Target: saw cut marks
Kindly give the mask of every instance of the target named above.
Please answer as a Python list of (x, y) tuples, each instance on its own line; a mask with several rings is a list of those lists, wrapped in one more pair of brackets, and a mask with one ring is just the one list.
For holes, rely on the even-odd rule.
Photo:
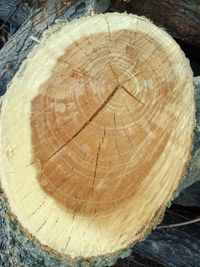
[(20, 72), (14, 79), (3, 104), (2, 127), (2, 165), (4, 170), (1, 180), (13, 213), (24, 228), (44, 245), (57, 252), (70, 258), (79, 257), (87, 258), (98, 257), (112, 253), (117, 253), (132, 243), (142, 239), (145, 235), (158, 221), (178, 186), (189, 158), (194, 122), (194, 92), (190, 68), (187, 60), (174, 40), (166, 33), (144, 18), (122, 14), (106, 14), (84, 18), (60, 27), (60, 30), (45, 38)]

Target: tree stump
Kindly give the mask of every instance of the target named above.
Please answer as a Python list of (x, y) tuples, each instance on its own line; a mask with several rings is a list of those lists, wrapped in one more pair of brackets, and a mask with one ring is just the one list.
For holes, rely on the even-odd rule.
[(40, 243), (42, 247), (66, 259), (73, 264), (81, 259), (100, 259), (107, 256), (113, 257), (143, 238), (162, 218), (164, 210), (169, 203), (178, 187), (190, 156), (195, 117), (194, 110), (194, 91), (191, 71), (188, 61), (174, 40), (165, 32), (143, 17), (124, 14), (106, 14), (87, 17), (68, 23), (59, 24), (45, 34), (39, 44), (23, 64), (11, 83), (3, 100), (1, 120), (1, 182), (12, 212), (25, 232)]

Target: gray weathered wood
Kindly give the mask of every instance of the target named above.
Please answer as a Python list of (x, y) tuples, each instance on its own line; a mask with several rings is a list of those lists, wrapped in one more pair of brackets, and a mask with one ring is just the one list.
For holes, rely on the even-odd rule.
[[(157, 229), (152, 232), (145, 241), (137, 244), (132, 250), (136, 252), (143, 256), (151, 259), (162, 264), (166, 267), (200, 267), (200, 227), (200, 223), (190, 225), (165, 229)], [(172, 224), (176, 223), (180, 223), (188, 220), (179, 215), (167, 213), (163, 222), (164, 225)]]
[(200, 181), (197, 181), (188, 187), (184, 190), (181, 191), (179, 197), (176, 199), (175, 199), (174, 203), (179, 205), (186, 206), (193, 206), (200, 207)]
[(28, 17), (29, 14), (31, 10), (31, 8), (21, 0), (1, 0), (0, 3), (0, 19), (3, 21), (7, 21), (14, 25), (18, 27), (21, 26)]

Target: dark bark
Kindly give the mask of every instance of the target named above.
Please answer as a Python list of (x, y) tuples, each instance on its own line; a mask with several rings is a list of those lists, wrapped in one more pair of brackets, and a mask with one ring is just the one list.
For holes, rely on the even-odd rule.
[(113, 0), (112, 3), (112, 8), (114, 9), (145, 16), (151, 20), (156, 24), (163, 27), (175, 37), (193, 45), (200, 46), (200, 0), (178, 0), (177, 1), (171, 0), (164, 0), (160, 1), (154, 0), (145, 0), (141, 1), (135, 0), (124, 1), (118, 0), (117, 1)]
[(152, 260), (138, 254), (134, 252), (128, 257), (123, 259), (119, 259), (118, 262), (112, 267), (165, 267), (165, 266), (158, 263)]
[[(47, 5), (48, 4), (48, 0), (25, 0), (28, 4), (29, 6), (35, 9), (41, 8), (45, 8)], [(70, 0), (58, 0), (58, 2), (70, 2)]]
[(31, 9), (28, 5), (29, 4), (24, 3), (24, 0), (1, 0), (0, 3), (0, 19), (5, 22), (9, 22), (15, 26), (17, 27), (21, 26), (28, 17), (29, 13), (30, 13)]

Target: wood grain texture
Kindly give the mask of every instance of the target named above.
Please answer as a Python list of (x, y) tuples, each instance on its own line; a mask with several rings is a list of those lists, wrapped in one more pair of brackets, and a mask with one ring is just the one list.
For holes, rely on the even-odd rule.
[(55, 28), (52, 33), (48, 33), (39, 46), (23, 65), (20, 71), (11, 84), (3, 102), (2, 129), (2, 166), (4, 170), (1, 180), (12, 210), (23, 227), (44, 245), (64, 256), (88, 258), (114, 254), (143, 238), (146, 234), (160, 219), (165, 208), (179, 184), (189, 158), (194, 122), (194, 92), (191, 72), (188, 62), (173, 39), (166, 33), (143, 18), (121, 14), (106, 14), (83, 19)]

